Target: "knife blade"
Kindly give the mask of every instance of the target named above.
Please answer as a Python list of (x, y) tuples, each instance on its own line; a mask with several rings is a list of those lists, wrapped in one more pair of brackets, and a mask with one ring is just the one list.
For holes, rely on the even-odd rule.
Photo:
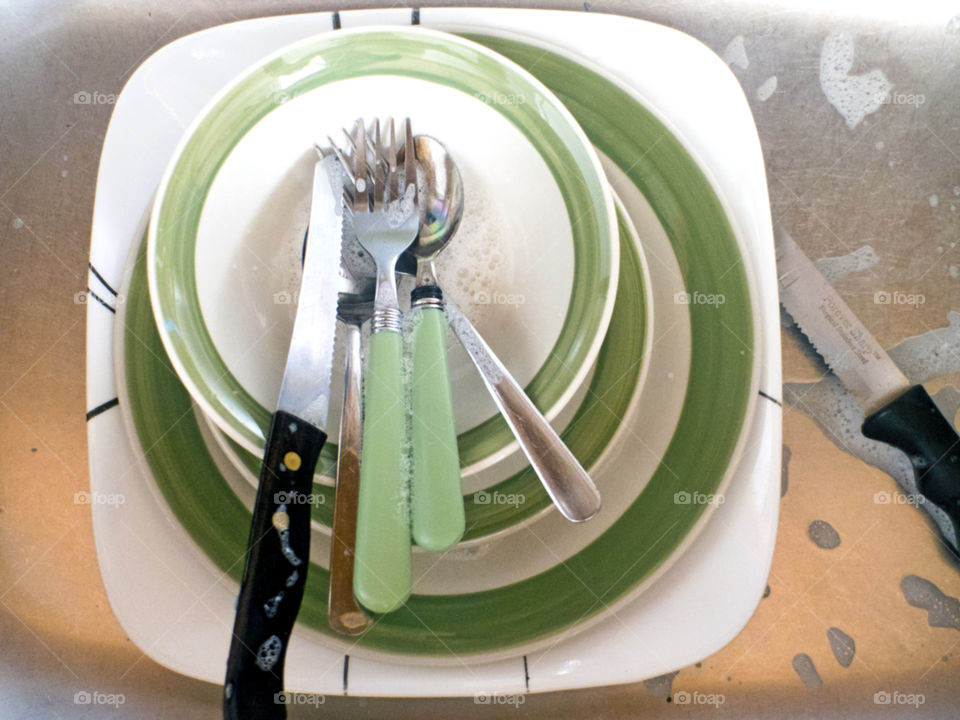
[(946, 514), (949, 523), (938, 523), (944, 537), (955, 552), (960, 552), (960, 436), (923, 387), (912, 384), (787, 232), (777, 227), (775, 238), (780, 301), (832, 371), (857, 399), (866, 416), (861, 428), (866, 437), (886, 443), (906, 453), (912, 465), (919, 494)]
[(342, 213), (338, 161), (331, 157), (317, 161), (314, 170), (310, 223), (294, 325), (277, 405), (268, 434), (250, 530), (225, 679), (223, 713), (230, 720), (245, 718), (282, 718), (286, 716), (283, 670), (287, 645), (303, 595), (309, 561), (310, 501), (315, 466), (327, 437), (341, 253)]

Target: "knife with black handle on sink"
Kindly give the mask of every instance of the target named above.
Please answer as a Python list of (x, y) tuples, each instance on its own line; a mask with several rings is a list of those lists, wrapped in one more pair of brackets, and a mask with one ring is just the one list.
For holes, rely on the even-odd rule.
[(918, 492), (935, 508), (928, 508), (943, 536), (955, 553), (960, 553), (960, 436), (921, 384), (913, 386), (788, 233), (778, 228), (776, 232), (776, 255), (781, 303), (839, 379), (855, 396), (867, 416), (860, 429), (866, 437), (886, 443), (906, 453), (913, 467)]
[(310, 528), (310, 503), (315, 466), (327, 437), (341, 257), (342, 212), (339, 162), (331, 156), (315, 164), (309, 232), (293, 331), (276, 411), (269, 431), (255, 502), (227, 666), (222, 710), (226, 720), (252, 720), (285, 718), (286, 704), (283, 692), (283, 671), (287, 646), (303, 595), (309, 562)]

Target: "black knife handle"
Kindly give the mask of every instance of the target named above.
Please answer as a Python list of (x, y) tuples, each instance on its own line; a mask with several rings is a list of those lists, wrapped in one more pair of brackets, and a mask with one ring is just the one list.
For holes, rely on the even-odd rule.
[(933, 400), (922, 386), (916, 385), (867, 418), (861, 428), (865, 436), (894, 446), (907, 454), (914, 470), (918, 490), (927, 500), (943, 510), (951, 519), (956, 536), (960, 541), (960, 437), (950, 421), (945, 418)]
[(302, 599), (309, 562), (310, 526), (310, 503), (314, 471), (326, 436), (322, 431), (286, 412), (276, 411), (269, 433), (253, 513), (228, 660), (224, 691), (223, 712), (225, 720), (266, 720), (286, 717), (283, 689), (283, 669), (288, 642)]

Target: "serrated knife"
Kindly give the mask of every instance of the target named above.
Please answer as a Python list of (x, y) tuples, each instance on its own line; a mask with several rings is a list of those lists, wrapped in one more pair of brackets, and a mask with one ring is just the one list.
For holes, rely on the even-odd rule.
[(342, 210), (340, 186), (333, 187), (340, 172), (332, 156), (315, 163), (309, 230), (294, 325), (277, 406), (268, 435), (254, 508), (228, 660), (222, 711), (227, 720), (285, 718), (286, 706), (283, 691), (283, 667), (289, 639), (302, 599), (309, 562), (311, 492), (315, 467), (327, 435), (341, 259)]
[(866, 417), (861, 429), (866, 437), (886, 443), (906, 453), (914, 470), (918, 492), (947, 515), (952, 527), (941, 527), (942, 533), (955, 552), (960, 552), (960, 436), (921, 385), (912, 385), (884, 350), (787, 232), (778, 228), (775, 235), (780, 301), (832, 371), (857, 399)]

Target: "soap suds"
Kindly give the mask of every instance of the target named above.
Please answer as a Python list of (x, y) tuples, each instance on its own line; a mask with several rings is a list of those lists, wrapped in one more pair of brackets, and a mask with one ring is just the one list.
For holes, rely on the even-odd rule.
[(284, 596), (284, 592), (282, 591), (268, 600), (264, 605), (264, 611), (268, 618), (272, 618), (275, 617), (278, 607)]
[(276, 635), (271, 635), (259, 648), (257, 654), (256, 663), (257, 667), (264, 671), (268, 671), (272, 669), (278, 660), (283, 647), (282, 642)]
[(826, 38), (822, 47), (820, 61), (820, 82), (822, 90), (829, 103), (842, 115), (850, 129), (855, 129), (865, 116), (878, 110), (885, 102), (892, 87), (882, 71), (874, 70), (862, 75), (849, 75), (854, 59), (854, 43), (852, 35), (847, 32), (838, 32), (830, 35)]
[[(784, 383), (784, 399), (788, 405), (801, 411), (815, 422), (828, 439), (840, 449), (876, 467), (892, 476), (906, 495), (916, 495), (917, 491), (913, 468), (905, 454), (891, 446), (864, 437), (860, 431), (864, 418), (863, 412), (852, 395), (846, 390), (835, 376), (830, 373), (817, 383)], [(934, 378), (960, 372), (960, 355), (955, 351), (960, 344), (960, 313), (951, 310), (947, 316), (949, 325), (906, 339), (887, 351), (912, 384), (922, 383)], [(921, 503), (920, 507), (932, 517), (945, 537), (955, 541), (955, 531), (949, 517), (932, 503)], [(955, 391), (947, 391), (946, 397), (952, 398)], [(941, 397), (942, 391), (933, 397), (936, 401)], [(878, 484), (876, 491), (884, 491), (883, 486)]]
[(938, 195), (934, 194), (928, 198), (929, 203), (931, 207), (937, 207), (939, 203), (939, 199)]
[(865, 245), (845, 255), (834, 257), (825, 257), (815, 260), (815, 264), (830, 284), (834, 284), (842, 278), (852, 273), (866, 270), (877, 264), (879, 258), (871, 245)]
[(746, 51), (743, 35), (738, 35), (730, 41), (722, 55), (724, 61), (729, 65), (738, 67), (742, 69), (747, 69), (749, 65), (749, 60)]
[(757, 89), (757, 97), (759, 101), (764, 102), (770, 98), (777, 88), (777, 76), (772, 76), (763, 82)]
[(960, 312), (950, 310), (947, 315), (948, 326), (936, 329), (904, 340), (896, 346), (888, 350), (890, 356), (912, 383), (922, 383), (944, 375), (960, 372), (960, 354), (957, 350), (960, 345)]
[[(287, 521), (287, 526), (279, 525), (275, 522), (274, 524), (280, 540), (282, 553), (287, 560), (295, 567), (300, 565), (303, 561), (293, 551), (289, 541), (289, 521)], [(281, 504), (274, 516), (288, 516), (286, 504)]]

